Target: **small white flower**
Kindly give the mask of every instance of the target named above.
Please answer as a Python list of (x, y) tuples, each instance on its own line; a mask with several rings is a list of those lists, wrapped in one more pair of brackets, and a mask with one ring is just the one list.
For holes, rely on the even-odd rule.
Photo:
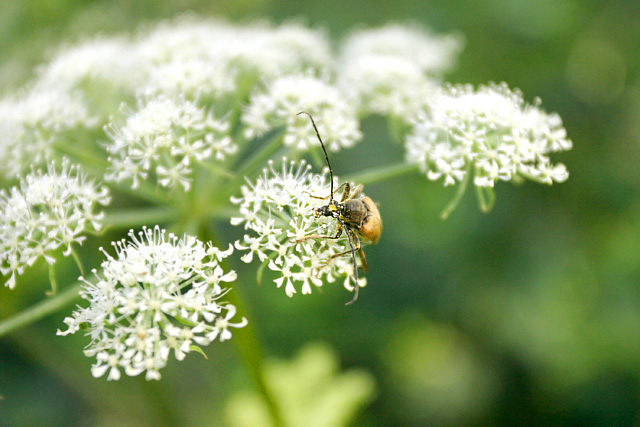
[(258, 22), (242, 26), (220, 20), (202, 19), (186, 15), (172, 21), (162, 23), (139, 35), (136, 46), (139, 55), (150, 68), (148, 90), (153, 91), (180, 88), (183, 92), (217, 96), (235, 91), (241, 99), (256, 82), (271, 80), (285, 74), (303, 72), (310, 69), (321, 70), (332, 62), (328, 39), (323, 31), (310, 29), (295, 23), (273, 26), (266, 22)]
[(430, 180), (437, 180), (444, 176), (444, 185), (446, 186), (455, 184), (463, 179), (465, 175), (465, 171), (461, 169), (464, 165), (464, 160), (460, 158), (451, 159), (451, 161), (447, 161), (442, 158), (437, 158), (434, 170), (429, 170), (427, 175)]
[(214, 119), (213, 115), (183, 97), (172, 97), (158, 96), (139, 100), (137, 111), (129, 113), (124, 124), (119, 126), (112, 122), (106, 129), (111, 139), (106, 148), (110, 155), (110, 172), (105, 178), (119, 182), (128, 179), (133, 179), (132, 187), (136, 188), (139, 180), (154, 176), (160, 185), (173, 188), (177, 183), (189, 191), (192, 169), (189, 165), (208, 160), (211, 156), (220, 161), (237, 151), (237, 147), (226, 133), (229, 127), (227, 122)]
[(533, 105), (526, 104), (518, 90), (512, 91), (504, 84), (475, 88), (469, 85), (447, 86), (438, 91), (429, 101), (426, 108), (415, 121), (413, 129), (406, 139), (407, 161), (418, 164), (421, 170), (431, 180), (437, 180), (443, 177), (445, 186), (461, 181), (467, 169), (475, 173), (474, 184), (479, 187), (493, 187), (497, 180), (508, 181), (517, 175), (544, 183), (562, 182), (569, 177), (564, 164), (552, 165), (548, 156), (550, 153), (567, 150), (572, 147), (571, 141), (566, 138), (566, 132), (558, 115), (546, 113), (539, 108), (539, 100)]
[(463, 45), (463, 39), (458, 35), (437, 35), (425, 28), (418, 25), (396, 24), (389, 24), (378, 28), (357, 30), (351, 33), (343, 42), (341, 56), (346, 59), (371, 55), (378, 55), (404, 58), (417, 65), (422, 72), (432, 76), (438, 76), (451, 69), (455, 64), (459, 53)]
[(29, 171), (30, 167), (43, 165), (54, 158), (53, 143), (65, 136), (65, 132), (78, 128), (93, 128), (98, 122), (89, 114), (83, 98), (77, 93), (56, 85), (35, 85), (23, 93), (8, 96), (0, 100), (0, 173), (7, 177), (16, 178)]
[(347, 36), (343, 42), (338, 62), (337, 73), (338, 85), (359, 101), (361, 113), (388, 114), (410, 122), (439, 85), (439, 77), (454, 65), (462, 44), (458, 36), (437, 36), (420, 27), (394, 24), (378, 28), (358, 30)]
[(98, 280), (94, 283), (82, 278), (86, 285), (80, 295), (91, 304), (85, 308), (80, 307), (63, 321), (69, 328), (65, 331), (58, 331), (58, 335), (67, 335), (86, 327), (86, 334), (92, 338), (85, 350), (87, 356), (97, 358), (92, 370), (93, 377), (99, 377), (109, 372), (107, 380), (119, 380), (121, 370), (131, 377), (145, 372), (146, 380), (160, 380), (160, 371), (166, 364), (171, 353), (180, 361), (195, 347), (208, 345), (217, 338), (222, 341), (232, 338), (230, 328), (245, 327), (248, 321), (244, 318), (237, 322), (231, 322), (237, 311), (232, 304), (219, 301), (228, 290), (221, 288), (220, 283), (235, 281), (235, 272), (224, 273), (218, 262), (232, 253), (232, 246), (223, 251), (188, 235), (180, 239), (157, 226), (152, 229), (144, 228), (137, 236), (130, 230), (130, 241), (124, 240), (113, 244), (116, 251), (116, 258), (103, 251), (107, 259), (101, 264), (102, 272), (92, 271)]
[(535, 177), (539, 178), (541, 182), (550, 185), (554, 182), (562, 183), (568, 179), (569, 174), (567, 170), (565, 165), (561, 163), (554, 165), (547, 163), (543, 163), (535, 170), (530, 171)]
[(355, 107), (348, 100), (345, 94), (324, 80), (312, 76), (292, 75), (279, 78), (270, 83), (266, 91), (256, 93), (251, 96), (249, 104), (241, 119), (246, 126), (245, 137), (250, 138), (260, 136), (272, 128), (283, 126), (285, 130), (283, 140), (285, 145), (304, 152), (311, 147), (319, 145), (315, 132), (308, 119), (296, 115), (304, 109), (314, 114), (320, 132), (323, 137), (329, 150), (336, 151), (344, 147), (351, 147), (362, 138)]
[(82, 244), (84, 238), (83, 233), (88, 230), (100, 231), (103, 214), (94, 212), (98, 204), (107, 205), (110, 200), (108, 189), (104, 187), (99, 187), (78, 171), (77, 167), (63, 161), (62, 166), (58, 169), (53, 162), (49, 164), (46, 174), (39, 170), (34, 171), (21, 180), (19, 187), (13, 187), (8, 193), (4, 190), (0, 190), (0, 273), (11, 276), (5, 285), (12, 289), (15, 285), (16, 274), (22, 274), (25, 267), (32, 265), (38, 258), (42, 257), (52, 265), (56, 259), (49, 254), (61, 246), (65, 248), (63, 255), (68, 256), (71, 252), (71, 244), (76, 243)]
[(240, 322), (235, 323), (229, 321), (234, 317), (236, 313), (236, 308), (232, 305), (227, 305), (227, 314), (223, 317), (218, 317), (215, 322), (213, 330), (207, 334), (206, 338), (212, 341), (218, 338), (221, 342), (229, 339), (233, 336), (229, 328), (232, 327), (238, 328), (246, 326), (248, 322), (246, 318), (242, 318)]
[(236, 90), (234, 74), (224, 64), (211, 58), (198, 57), (189, 59), (176, 58), (169, 62), (158, 64), (149, 69), (148, 80), (142, 91), (148, 94), (184, 94), (193, 99), (201, 97), (221, 97)]
[(73, 45), (64, 45), (56, 53), (51, 61), (38, 69), (38, 80), (40, 85), (51, 87), (63, 87), (69, 89), (76, 89), (89, 81), (96, 81), (103, 84), (109, 84), (116, 88), (126, 88), (132, 93), (144, 80), (144, 67), (141, 58), (129, 37), (121, 35), (107, 37), (99, 36), (85, 40)]
[(370, 113), (387, 114), (410, 121), (418, 111), (422, 109), (428, 99), (438, 87), (437, 82), (425, 75), (418, 65), (406, 58), (392, 55), (363, 55), (347, 58), (339, 69), (338, 86), (342, 88), (359, 102), (359, 108), (362, 113)]
[[(310, 294), (313, 286), (322, 287), (323, 281), (334, 282), (341, 277), (345, 277), (344, 287), (353, 291), (354, 274), (351, 253), (343, 254), (350, 247), (345, 233), (338, 239), (311, 239), (300, 241), (302, 237), (314, 234), (335, 236), (338, 224), (335, 219), (314, 215), (314, 209), (329, 202), (318, 198), (328, 196), (330, 191), (326, 169), (321, 175), (312, 175), (310, 166), (303, 161), (299, 163), (283, 161), (281, 170), (275, 170), (272, 161), (255, 183), (250, 183), (242, 188), (243, 197), (233, 198), (232, 202), (238, 204), (241, 217), (232, 220), (233, 225), (243, 225), (252, 235), (244, 235), (244, 240), (235, 243), (237, 249), (250, 251), (241, 259), (245, 262), (251, 262), (254, 254), (273, 271), (277, 271), (280, 275), (274, 281), (278, 288), (283, 288), (286, 295), (290, 297), (297, 293)], [(360, 276), (359, 281), (360, 286), (366, 285), (366, 280)]]

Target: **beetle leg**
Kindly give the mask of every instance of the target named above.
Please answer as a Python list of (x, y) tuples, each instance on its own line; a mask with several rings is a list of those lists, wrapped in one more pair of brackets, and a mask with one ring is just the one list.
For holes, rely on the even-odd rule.
[[(350, 186), (349, 182), (346, 182), (342, 184), (334, 191), (333, 195), (334, 195), (339, 192), (342, 188), (345, 188), (345, 192), (348, 194), (350, 190)], [(344, 194), (343, 192), (343, 196), (344, 198)], [(344, 202), (344, 199), (343, 200)]]
[[(360, 242), (358, 237), (355, 233), (348, 229), (346, 229), (347, 238), (350, 246), (350, 250), (352, 257), (353, 266), (354, 292), (353, 298), (345, 304), (348, 305), (353, 304), (357, 300), (359, 292), (360, 285), (358, 279), (358, 267), (356, 262), (354, 244), (354, 240), (360, 248)], [(339, 217), (338, 220), (343, 227), (347, 228)]]
[[(351, 234), (353, 238), (353, 242), (354, 250), (358, 251), (361, 261), (360, 269), (367, 273), (369, 268), (367, 260), (359, 238), (356, 233)], [(325, 262), (327, 264), (332, 260), (343, 255), (350, 254), (351, 250), (350, 249), (345, 251), (331, 255)]]
[(302, 237), (298, 239), (293, 239), (292, 242), (298, 243), (304, 241), (312, 239), (326, 238), (329, 239), (337, 239), (341, 237), (343, 231), (343, 227), (339, 224), (338, 227), (337, 232), (335, 236), (327, 235), (316, 234), (312, 234), (305, 236)]
[(345, 188), (342, 196), (341, 203), (344, 202), (350, 198), (349, 195), (350, 197), (351, 188), (349, 182), (345, 182), (343, 185)]
[(361, 183), (354, 188), (353, 193), (352, 193), (350, 198), (353, 199), (357, 198), (362, 192), (363, 190), (363, 186)]
[(328, 235), (314, 234), (310, 234), (297, 239), (294, 239), (291, 241), (297, 243), (312, 239), (318, 239), (322, 238), (331, 239), (336, 239), (339, 237), (335, 236)]
[(367, 272), (369, 269), (368, 263), (363, 249), (361, 248), (363, 247), (359, 247), (358, 250), (361, 260), (361, 264), (360, 268), (365, 272)]

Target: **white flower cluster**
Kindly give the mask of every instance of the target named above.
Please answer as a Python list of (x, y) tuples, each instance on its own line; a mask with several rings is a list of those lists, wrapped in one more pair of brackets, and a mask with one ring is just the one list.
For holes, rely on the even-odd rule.
[(233, 304), (218, 301), (228, 292), (219, 285), (236, 280), (236, 273), (232, 271), (225, 273), (218, 263), (232, 253), (233, 246), (223, 252), (210, 244), (206, 245), (194, 237), (186, 235), (181, 239), (156, 226), (153, 230), (145, 228), (136, 236), (132, 230), (129, 234), (131, 241), (123, 240), (113, 244), (118, 256), (113, 257), (103, 251), (107, 259), (101, 264), (102, 272), (93, 271), (97, 279), (96, 284), (82, 278), (86, 285), (80, 295), (91, 304), (85, 308), (80, 308), (64, 320), (68, 330), (58, 331), (58, 335), (66, 335), (83, 329), (92, 338), (84, 353), (89, 357), (97, 357), (91, 371), (94, 377), (102, 377), (106, 372), (109, 380), (120, 379), (122, 368), (129, 377), (144, 373), (147, 380), (160, 379), (160, 369), (164, 368), (172, 351), (177, 360), (182, 360), (191, 351), (202, 351), (199, 346), (205, 346), (217, 339), (224, 341), (232, 338), (231, 327), (246, 327), (247, 321), (244, 317), (236, 323), (231, 321), (237, 311)]
[[(0, 99), (0, 174), (13, 178), (28, 172), (32, 165), (42, 165), (52, 158), (53, 144), (59, 141), (71, 145), (64, 132), (80, 127), (93, 128), (105, 124), (120, 102), (149, 97), (184, 97), (200, 105), (215, 106), (217, 115), (222, 116), (246, 103), (248, 95), (257, 83), (263, 83), (284, 75), (330, 68), (332, 61), (331, 51), (325, 32), (290, 22), (277, 27), (263, 21), (247, 25), (236, 25), (220, 20), (204, 19), (186, 15), (176, 19), (143, 28), (133, 35), (98, 36), (62, 46), (49, 62), (38, 68), (36, 78), (28, 90)], [(185, 165), (170, 167), (164, 164), (167, 183), (179, 181), (184, 185)], [(140, 176), (133, 165), (114, 165), (116, 176)], [(115, 162), (131, 153), (126, 151), (113, 156)]]
[[(162, 24), (148, 32), (143, 32), (134, 47), (152, 68), (160, 66), (171, 68), (175, 67), (176, 73), (167, 72), (161, 73), (166, 79), (154, 80), (154, 84), (169, 86), (175, 78), (177, 82), (183, 81), (183, 64), (190, 63), (196, 66), (203, 65), (213, 72), (205, 86), (222, 92), (234, 90), (240, 93), (245, 92), (245, 85), (272, 79), (282, 75), (301, 72), (310, 69), (320, 69), (331, 63), (331, 53), (325, 32), (310, 29), (296, 23), (288, 23), (275, 27), (263, 21), (241, 26), (218, 20), (201, 20), (189, 15), (185, 15), (176, 20)], [(216, 90), (209, 92), (200, 90), (200, 93), (216, 93)], [(197, 78), (199, 70), (194, 70)], [(233, 81), (229, 82), (229, 76), (233, 77)], [(154, 73), (156, 78), (162, 77)]]
[(68, 90), (76, 89), (92, 81), (132, 90), (145, 82), (140, 72), (144, 67), (141, 57), (132, 46), (131, 38), (121, 35), (114, 36), (100, 36), (89, 38), (75, 44), (68, 44), (61, 46), (49, 63), (44, 64), (38, 68), (38, 81), (41, 86), (64, 88)]
[(539, 108), (539, 100), (533, 105), (525, 104), (520, 91), (512, 91), (504, 84), (493, 84), (475, 89), (469, 85), (446, 86), (430, 99), (428, 106), (417, 119), (412, 132), (406, 139), (407, 161), (418, 164), (422, 172), (431, 180), (444, 179), (444, 186), (455, 184), (466, 179), (468, 174), (473, 173), (475, 186), (492, 188), (497, 180), (508, 181), (517, 177), (530, 179), (542, 183), (564, 182), (569, 176), (564, 163), (552, 164), (548, 156), (551, 153), (572, 149), (572, 144), (567, 135), (560, 118), (556, 113), (548, 114)]
[(0, 190), (0, 271), (4, 276), (11, 274), (5, 285), (12, 289), (15, 285), (17, 274), (22, 274), (25, 268), (32, 265), (41, 256), (51, 265), (56, 261), (51, 253), (60, 247), (65, 247), (63, 254), (67, 257), (71, 252), (72, 243), (81, 243), (86, 239), (82, 234), (89, 230), (100, 231), (103, 214), (94, 212), (97, 204), (106, 205), (110, 200), (107, 187), (98, 187), (92, 182), (87, 180), (75, 167), (63, 162), (61, 170), (57, 171), (54, 163), (49, 163), (48, 172), (34, 171), (21, 181), (19, 187), (13, 187), (8, 193), (4, 190)]
[[(283, 143), (292, 150), (306, 151), (318, 144), (311, 126), (297, 112), (307, 110), (315, 116), (331, 151), (352, 146), (362, 138), (358, 116), (373, 113), (391, 114), (409, 122), (433, 91), (439, 77), (453, 65), (461, 44), (455, 36), (437, 36), (418, 26), (393, 25), (354, 32), (342, 42), (337, 54), (332, 50), (325, 31), (290, 22), (278, 26), (263, 22), (239, 25), (220, 20), (184, 15), (175, 19), (144, 27), (132, 35), (97, 36), (62, 46), (49, 62), (39, 67), (31, 91), (0, 99), (0, 172), (12, 178), (29, 171), (29, 166), (46, 164), (55, 150), (74, 155), (74, 144), (87, 143), (82, 149), (85, 158), (102, 156), (96, 137), (88, 132), (75, 141), (64, 133), (79, 127), (90, 129), (107, 124), (122, 101), (131, 104), (139, 100), (138, 110), (158, 108), (165, 115), (155, 118), (141, 111), (128, 111), (142, 128), (152, 129), (163, 119), (173, 118), (171, 109), (203, 107), (216, 116), (230, 120), (235, 133), (236, 119), (240, 117), (240, 134), (253, 139), (273, 129), (284, 127)], [(215, 122), (213, 135), (202, 129), (185, 139), (180, 130), (170, 136), (149, 134), (128, 135), (116, 124), (109, 124), (111, 165), (110, 178), (117, 180), (132, 179), (135, 187), (141, 179), (154, 178), (162, 185), (169, 187), (178, 183), (187, 189), (192, 178), (191, 159), (206, 159), (211, 152), (231, 154), (236, 146), (219, 133), (218, 126), (226, 129), (226, 122)], [(189, 131), (203, 124), (195, 122)]]
[[(241, 258), (246, 263), (251, 262), (255, 256), (272, 270), (279, 272), (282, 275), (274, 280), (278, 287), (284, 287), (286, 293), (289, 297), (298, 292), (296, 284), (301, 285), (302, 294), (310, 294), (313, 286), (321, 287), (324, 279), (331, 283), (344, 276), (344, 287), (353, 292), (354, 273), (351, 254), (344, 254), (349, 248), (346, 233), (339, 239), (330, 239), (322, 238), (297, 241), (303, 237), (313, 234), (329, 235), (334, 236), (337, 230), (337, 221), (323, 216), (315, 217), (314, 208), (328, 203), (328, 199), (318, 199), (329, 195), (330, 189), (326, 170), (320, 175), (312, 175), (310, 166), (303, 161), (299, 163), (283, 160), (281, 172), (276, 171), (272, 163), (255, 182), (242, 187), (242, 197), (232, 198), (232, 202), (239, 205), (241, 217), (232, 218), (231, 223), (235, 225), (244, 224), (244, 228), (252, 233), (244, 235), (243, 241), (237, 241), (235, 245), (237, 249), (250, 251)], [(359, 277), (359, 285), (363, 286), (367, 283), (365, 278)]]
[(340, 90), (322, 79), (311, 76), (291, 75), (276, 79), (268, 85), (267, 91), (255, 93), (251, 98), (242, 118), (246, 128), (244, 133), (247, 138), (258, 136), (275, 127), (284, 126), (285, 130), (283, 142), (287, 146), (294, 147), (298, 150), (305, 151), (314, 146), (319, 146), (315, 131), (306, 118), (296, 114), (303, 110), (311, 111), (317, 120), (319, 131), (328, 142), (327, 149), (334, 151), (352, 146), (362, 138), (356, 110)]
[(179, 183), (187, 192), (191, 185), (192, 162), (201, 162), (212, 156), (217, 160), (223, 160), (228, 155), (234, 154), (238, 148), (227, 134), (230, 125), (225, 121), (215, 119), (211, 113), (182, 97), (172, 97), (159, 96), (139, 101), (137, 111), (128, 114), (125, 122), (121, 127), (111, 123), (106, 130), (112, 140), (105, 146), (109, 154), (110, 172), (105, 179), (118, 182), (132, 178), (132, 188), (139, 186), (139, 179), (146, 180), (150, 174), (156, 178), (158, 183), (164, 187), (172, 187)]
[(39, 80), (68, 88), (74, 88), (91, 81), (110, 84), (136, 95), (146, 95), (150, 93), (185, 94), (195, 98), (201, 96), (218, 96), (235, 92), (246, 92), (245, 85), (291, 73), (322, 68), (331, 63), (331, 53), (326, 35), (322, 31), (310, 29), (296, 23), (288, 23), (275, 27), (263, 21), (247, 25), (235, 25), (221, 20), (201, 19), (191, 15), (184, 15), (176, 19), (143, 28), (133, 37), (114, 36), (92, 38), (79, 43), (61, 48), (52, 61), (39, 69)]
[(343, 41), (337, 69), (339, 86), (359, 100), (361, 113), (372, 113), (387, 114), (410, 121), (423, 106), (439, 84), (438, 78), (445, 72), (453, 68), (462, 45), (461, 37), (451, 35), (442, 36), (433, 34), (422, 27), (392, 24), (375, 29), (363, 29), (355, 31)]
[(84, 100), (78, 93), (66, 91), (57, 86), (34, 85), (27, 91), (18, 95), (10, 95), (0, 100), (0, 173), (6, 177), (15, 178), (28, 171), (32, 165), (41, 165), (52, 159), (53, 144), (65, 138), (65, 133), (77, 128), (92, 128), (98, 123), (89, 113), (85, 105)]

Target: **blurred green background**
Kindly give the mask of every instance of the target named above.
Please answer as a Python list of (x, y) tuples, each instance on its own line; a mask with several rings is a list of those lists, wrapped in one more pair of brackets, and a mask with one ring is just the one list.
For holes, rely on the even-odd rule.
[[(57, 44), (87, 34), (131, 31), (141, 23), (174, 16), (184, 9), (241, 22), (263, 17), (279, 22), (295, 16), (312, 26), (325, 26), (335, 41), (355, 26), (414, 20), (443, 32), (460, 31), (467, 41), (457, 70), (446, 79), (454, 83), (504, 82), (521, 89), (529, 102), (539, 95), (544, 109), (560, 113), (575, 149), (552, 159), (566, 164), (571, 174), (567, 183), (547, 187), (528, 182), (521, 186), (497, 184), (497, 203), (491, 214), (480, 214), (471, 191), (447, 222), (437, 218), (453, 192), (416, 175), (369, 186), (366, 192), (379, 202), (386, 230), (379, 245), (366, 250), (371, 269), (357, 305), (344, 307), (349, 295), (336, 285), (306, 297), (286, 298), (270, 284), (255, 286), (255, 266), (232, 265), (241, 273), (237, 288), (249, 302), (252, 319), (267, 356), (289, 358), (310, 342), (323, 341), (336, 351), (341, 369), (362, 368), (375, 376), (376, 396), (358, 415), (353, 425), (631, 425), (640, 423), (640, 93), (640, 1), (596, 1), (560, 0), (487, 0), (480, 2), (327, 0), (315, 2), (255, 0), (185, 1), (117, 1), (31, 0), (0, 3), (0, 87), (5, 93), (25, 83)], [(70, 310), (65, 310), (0, 340), (0, 425), (221, 425), (229, 397), (251, 384), (238, 361), (233, 341), (207, 348), (208, 361), (194, 354), (182, 362), (171, 361), (159, 383), (146, 383), (142, 377), (110, 382), (90, 377), (90, 359), (83, 356), (84, 336), (57, 338), (54, 333)], [(384, 122), (369, 118), (362, 123), (366, 141), (331, 158), (335, 170), (353, 172), (404, 157), (402, 146), (389, 145)], [(16, 290), (0, 289), (0, 318), (42, 299), (47, 286), (45, 267), (32, 273), (33, 284), (20, 283)]]

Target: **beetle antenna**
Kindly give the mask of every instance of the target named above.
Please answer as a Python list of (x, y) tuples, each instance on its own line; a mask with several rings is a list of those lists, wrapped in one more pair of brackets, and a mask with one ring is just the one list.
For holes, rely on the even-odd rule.
[(354, 303), (357, 300), (359, 291), (358, 270), (357, 265), (356, 258), (351, 236), (351, 231), (347, 228), (342, 219), (335, 217), (346, 232), (351, 252), (354, 271), (354, 281), (355, 279), (354, 295), (352, 299), (344, 305), (349, 305)]
[(313, 118), (309, 112), (303, 110), (296, 114), (299, 115), (303, 114), (307, 115), (310, 119), (318, 139), (321, 145), (327, 164), (329, 168), (330, 176), (330, 187), (331, 191), (330, 196), (332, 202), (333, 200), (333, 181), (332, 169), (326, 149), (318, 131), (317, 127)]

